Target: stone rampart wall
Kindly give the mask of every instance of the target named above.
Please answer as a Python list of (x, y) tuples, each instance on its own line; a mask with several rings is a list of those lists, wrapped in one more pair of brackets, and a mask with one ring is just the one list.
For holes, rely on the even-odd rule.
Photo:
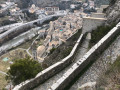
[(95, 45), (80, 59), (64, 74), (63, 75), (60, 79), (55, 82), (57, 83), (55, 83), (51, 86), (49, 90), (64, 90), (77, 75), (79, 75), (79, 74), (83, 69), (97, 58), (101, 53), (102, 52), (103, 52), (105, 48), (107, 48), (109, 44), (116, 36), (117, 35), (120, 33), (120, 24), (117, 24), (119, 25), (115, 25), (117, 26), (115, 27), (106, 35)]
[[(120, 23), (115, 26), (117, 27), (115, 27), (106, 35), (95, 45), (82, 57), (84, 58), (82, 58), (75, 63), (57, 82), (53, 84), (49, 90), (64, 90), (64, 89), (82, 70), (100, 54), (100, 52), (101, 52), (108, 46), (109, 42), (111, 42), (118, 33), (120, 33), (120, 28), (119, 30)], [(25, 82), (20, 84), (16, 86), (13, 90), (29, 90), (44, 82), (51, 77), (63, 69), (68, 65), (70, 64), (76, 51), (77, 50), (83, 36), (83, 35), (82, 33), (78, 40), (71, 52), (68, 56), (61, 61), (53, 65), (39, 73), (36, 77), (30, 80), (26, 81)]]
[(105, 23), (106, 19), (102, 18), (88, 17), (84, 18), (83, 19), (83, 27), (82, 29), (83, 33), (82, 31), (83, 35), (85, 32), (90, 32), (95, 29), (99, 26), (103, 25)]
[(103, 13), (93, 13), (92, 12), (91, 17), (101, 18), (105, 18), (106, 15)]
[(35, 87), (44, 82), (51, 77), (62, 70), (66, 67), (71, 63), (72, 63), (73, 57), (75, 56), (75, 52), (76, 52), (82, 40), (83, 34), (81, 34), (75, 45), (72, 50), (70, 54), (62, 60), (61, 61), (54, 64), (48, 68), (39, 73), (38, 74), (36, 77), (30, 80), (24, 82), (16, 86), (13, 90), (29, 90)]
[(36, 23), (39, 25), (40, 25), (46, 21), (52, 19), (54, 17), (64, 16), (64, 13), (63, 15), (61, 14), (59, 15), (54, 15), (48, 16), (45, 18), (32, 21), (24, 24), (11, 29), (1, 34), (0, 35), (0, 45), (1, 45), (7, 41), (12, 39), (18, 35), (29, 30), (34, 27), (35, 22)]
[(6, 31), (7, 31), (7, 30), (12, 28), (23, 24), (24, 23), (14, 23), (16, 24), (12, 24), (0, 27), (0, 34)]

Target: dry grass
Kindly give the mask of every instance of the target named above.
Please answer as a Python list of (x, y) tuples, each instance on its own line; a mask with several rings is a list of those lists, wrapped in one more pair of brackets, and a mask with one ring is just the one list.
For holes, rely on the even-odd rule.
[(20, 48), (28, 49), (32, 43), (32, 40), (26, 42), (25, 43), (20, 45), (20, 46), (17, 47)]
[[(29, 40), (17, 47), (18, 48), (28, 49), (31, 45), (34, 40), (35, 40), (37, 36), (35, 36), (35, 37), (30, 40)], [(41, 40), (37, 41), (37, 47), (44, 43), (44, 39), (39, 39)]]
[(20, 49), (16, 49), (11, 51), (10, 51), (7, 53), (1, 56), (0, 59), (1, 60), (6, 57), (10, 59), (9, 62), (10, 60), (13, 61), (16, 59), (24, 58), (28, 56), (28, 53), (27, 55), (26, 50)]
[[(13, 50), (12, 50), (1, 56), (0, 57), (0, 71), (7, 72), (8, 71), (7, 68), (10, 67), (10, 62), (9, 64), (10, 61), (14, 62), (15, 59), (18, 59), (27, 57), (28, 55), (26, 51), (27, 50), (23, 50), (26, 49), (28, 49), (30, 46), (32, 42), (35, 38), (33, 38), (33, 39), (19, 46)], [(5, 79), (5, 75), (4, 75), (0, 73), (0, 90), (3, 88), (7, 85), (7, 81)], [(9, 58), (9, 60), (5, 62), (4, 60), (3, 62), (3, 58), (5, 58), (5, 57)], [(43, 44), (43, 40), (39, 40), (41, 41), (37, 44), (39, 47), (39, 43), (40, 45), (42, 41)], [(24, 48), (24, 49), (20, 49), (23, 48)]]
[(5, 75), (4, 75), (0, 73), (0, 90), (2, 90), (2, 88), (4, 88), (7, 84), (8, 83), (5, 79)]
[[(5, 69), (8, 68), (10, 65), (10, 63), (8, 62), (13, 61), (13, 63), (15, 59), (18, 59), (27, 57), (28, 55), (25, 50), (21, 49), (17, 49), (13, 50), (1, 56), (0, 57), (0, 70), (4, 72), (8, 71)], [(5, 58), (5, 57), (9, 58), (9, 60), (5, 62), (4, 60), (3, 62), (3, 58)]]
[(6, 16), (2, 18), (0, 18), (0, 23), (1, 23), (6, 20), (9, 20), (9, 18), (10, 17)]
[[(7, 72), (8, 71), (7, 68), (10, 67), (10, 63), (8, 62), (13, 61), (13, 63), (15, 59), (17, 59), (24, 58), (28, 56), (25, 50), (20, 49), (16, 49), (14, 50), (13, 50), (1, 56), (0, 57), (0, 71)], [(7, 85), (7, 81), (5, 79), (5, 75), (4, 75), (0, 73), (0, 90), (6, 86)], [(4, 59), (6, 57), (10, 59), (7, 61), (3, 61), (3, 57)]]
[(32, 38), (31, 40), (29, 40), (17, 47), (18, 48), (28, 49), (31, 45), (33, 41), (36, 37)]
[(8, 61), (6, 62), (0, 60), (0, 71), (7, 72), (7, 68), (11, 66), (10, 65)]

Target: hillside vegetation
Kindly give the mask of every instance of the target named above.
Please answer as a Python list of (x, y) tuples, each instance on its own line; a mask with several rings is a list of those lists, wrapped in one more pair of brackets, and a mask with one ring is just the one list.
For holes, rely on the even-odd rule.
[(47, 5), (54, 6), (52, 5), (56, 6), (61, 0), (16, 0), (16, 2), (20, 8), (27, 8), (31, 6), (33, 4), (34, 4), (40, 7), (49, 6)]
[(108, 26), (109, 25), (105, 26), (100, 26), (96, 28), (98, 29), (93, 30), (91, 33), (91, 38), (90, 42), (89, 47), (91, 47), (97, 43), (101, 38), (102, 40), (102, 36), (103, 37), (117, 24), (114, 23), (112, 24)]
[(28, 79), (30, 79), (36, 76), (42, 69), (41, 64), (40, 64), (36, 61), (32, 59), (29, 57), (28, 58), (20, 59), (16, 59), (14, 63), (10, 66), (10, 70), (6, 73), (8, 74), (6, 77), (7, 80), (11, 80), (13, 84), (13, 85), (17, 85), (22, 82)]
[(107, 71), (102, 74), (101, 75), (98, 80), (97, 83), (97, 90), (120, 90), (120, 55), (112, 65), (111, 63)]
[(107, 20), (106, 24), (110, 24), (114, 22), (118, 23), (119, 21), (120, 23), (120, 0), (110, 0), (110, 5), (106, 10)]

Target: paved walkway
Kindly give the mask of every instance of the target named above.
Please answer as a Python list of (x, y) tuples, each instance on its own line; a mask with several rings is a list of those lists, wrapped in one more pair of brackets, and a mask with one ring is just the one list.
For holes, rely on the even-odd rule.
[(87, 37), (80, 48), (79, 49), (78, 51), (74, 62), (62, 71), (51, 78), (44, 83), (39, 86), (33, 90), (48, 90), (52, 84), (56, 82), (61, 76), (62, 78), (62, 76), (74, 63), (78, 60), (87, 52), (90, 39), (90, 34), (88, 34)]
[(118, 56), (120, 56), (120, 35), (110, 46), (106, 51), (105, 49), (105, 51), (95, 63), (81, 76), (74, 84), (70, 89), (71, 90), (80, 90), (78, 89), (86, 83), (91, 82), (96, 82), (97, 78), (101, 75), (101, 73), (107, 70), (107, 68), (106, 67), (108, 63), (113, 62), (115, 61)]

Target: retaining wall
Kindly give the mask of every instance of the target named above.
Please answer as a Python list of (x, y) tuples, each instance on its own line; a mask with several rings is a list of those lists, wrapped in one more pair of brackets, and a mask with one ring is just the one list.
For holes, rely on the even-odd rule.
[(7, 31), (7, 30), (12, 28), (23, 24), (24, 23), (16, 23), (12, 24), (0, 27), (0, 34), (6, 31)]
[(75, 45), (72, 50), (70, 54), (62, 60), (61, 61), (54, 64), (48, 68), (39, 73), (36, 77), (30, 80), (24, 82), (16, 86), (13, 90), (28, 90), (32, 89), (40, 84), (44, 82), (54, 75), (62, 70), (67, 66), (72, 63), (73, 57), (75, 56), (75, 52), (76, 52), (82, 40), (83, 34), (81, 34)]
[[(37, 35), (38, 35), (38, 31), (42, 29), (43, 28), (36, 28), (32, 29), (26, 32), (21, 34), (9, 41), (5, 43), (0, 46), (0, 55), (2, 55), (8, 51), (14, 48), (27, 41), (31, 39)], [(40, 32), (39, 35), (40, 38), (47, 33)]]
[(103, 10), (109, 6), (110, 5), (101, 5), (100, 8), (97, 9), (97, 13), (103, 13)]
[(97, 58), (101, 53), (102, 52), (103, 52), (105, 48), (107, 48), (109, 44), (116, 36), (116, 35), (120, 34), (120, 22), (117, 26), (116, 24), (116, 27), (115, 27), (106, 35), (95, 45), (82, 57), (84, 58), (82, 58), (75, 63), (60, 79), (55, 82), (57, 83), (55, 83), (51, 86), (49, 90), (64, 90), (77, 75), (79, 75), (79, 74), (87, 65), (95, 60), (95, 58)]
[(15, 37), (20, 34), (29, 30), (34, 27), (34, 25), (35, 23), (39, 25), (40, 25), (46, 21), (52, 19), (54, 17), (64, 16), (64, 14), (61, 14), (57, 15), (51, 15), (46, 17), (42, 19), (35, 20), (24, 24), (11, 29), (1, 34), (0, 35), (0, 45), (1, 45), (7, 41), (14, 38)]
[[(118, 28), (120, 25), (120, 23), (115, 26), (117, 27), (115, 27), (106, 35), (94, 46), (82, 57), (84, 58), (82, 58), (75, 63), (57, 82), (53, 84), (49, 90), (64, 90), (64, 89), (82, 70), (100, 54), (100, 52), (102, 52), (107, 46), (112, 39), (119, 33), (120, 33), (120, 29)], [(83, 35), (82, 33), (78, 40), (71, 52), (68, 56), (61, 61), (53, 65), (39, 73), (36, 77), (23, 83), (20, 83), (22, 84), (16, 86), (13, 90), (29, 90), (44, 82), (51, 77), (63, 69), (68, 65), (70, 64), (76, 51), (77, 50), (83, 36)]]
[(105, 23), (106, 19), (104, 18), (100, 18), (90, 17), (87, 17), (83, 18), (83, 26), (82, 30), (83, 32), (81, 33), (90, 32), (95, 29), (99, 26), (103, 25)]
[(101, 18), (105, 18), (106, 14), (102, 13), (93, 13), (92, 12), (91, 17)]

